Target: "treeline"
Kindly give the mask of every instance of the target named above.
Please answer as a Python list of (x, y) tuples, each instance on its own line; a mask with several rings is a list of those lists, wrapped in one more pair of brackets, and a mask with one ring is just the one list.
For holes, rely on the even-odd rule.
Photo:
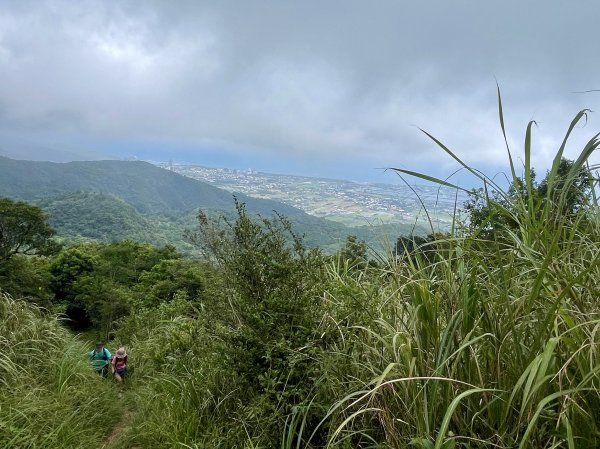
[(95, 329), (100, 337), (106, 338), (110, 336), (115, 322), (140, 307), (154, 307), (161, 303), (173, 300), (176, 295), (196, 300), (201, 299), (214, 271), (209, 264), (185, 259), (171, 246), (158, 248), (148, 244), (142, 244), (126, 240), (110, 244), (92, 242), (71, 245), (63, 248), (53, 256), (13, 257), (0, 265), (0, 287), (5, 292), (45, 308), (50, 312), (63, 314), (69, 327), (77, 331)]
[[(600, 443), (598, 361), (600, 314), (598, 277), (600, 273), (600, 231), (595, 175), (585, 162), (599, 143), (594, 137), (575, 161), (564, 160), (561, 147), (545, 179), (537, 183), (532, 168), (526, 164), (522, 177), (515, 173), (507, 190), (484, 177), (485, 189), (473, 192), (466, 209), (469, 220), (456, 223), (452, 234), (433, 234), (423, 238), (401, 237), (390, 254), (369, 255), (365, 242), (351, 237), (334, 257), (307, 247), (285, 217), (257, 219), (239, 202), (235, 218), (199, 215), (196, 230), (187, 237), (203, 256), (202, 262), (184, 259), (170, 246), (157, 248), (131, 242), (76, 245), (62, 248), (38, 247), (49, 256), (19, 256), (14, 254), (49, 238), (32, 237), (3, 259), (3, 288), (64, 310), (71, 326), (90, 326), (126, 345), (136, 368), (133, 380), (136, 416), (126, 444), (150, 448), (190, 447), (195, 448), (397, 448), (448, 449), (462, 447), (596, 447)], [(527, 162), (532, 148), (525, 147)], [(583, 114), (573, 120), (571, 131)]]

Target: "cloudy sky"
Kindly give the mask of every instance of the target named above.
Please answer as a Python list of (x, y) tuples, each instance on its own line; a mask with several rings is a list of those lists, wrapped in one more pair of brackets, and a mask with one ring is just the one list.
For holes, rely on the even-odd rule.
[[(424, 171), (437, 176), (450, 175), (455, 165), (418, 130), (420, 126), (444, 141), (466, 161), (492, 174), (505, 168), (506, 156), (498, 124), (496, 79), (501, 87), (511, 147), (520, 156), (525, 128), (531, 118), (539, 123), (534, 141), (534, 162), (540, 169), (546, 168), (572, 117), (582, 108), (599, 109), (600, 92), (573, 93), (600, 87), (600, 47), (597, 32), (600, 4), (597, 0), (410, 1), (308, 0), (167, 1), (3, 0), (0, 4), (0, 146), (23, 142), (63, 149), (93, 151), (112, 156), (196, 162), (211, 165), (384, 182), (395, 180), (377, 168), (394, 166)], [(574, 155), (584, 140), (600, 129), (600, 118), (593, 114), (585, 127), (578, 130), (568, 154)]]

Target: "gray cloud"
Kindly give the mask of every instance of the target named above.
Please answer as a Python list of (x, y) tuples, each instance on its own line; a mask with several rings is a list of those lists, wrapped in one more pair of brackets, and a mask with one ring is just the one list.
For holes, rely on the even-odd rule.
[[(597, 1), (564, 2), (526, 1), (481, 2), (472, 0), (422, 2), (338, 0), (323, 1), (134, 1), (9, 1), (0, 4), (0, 131), (45, 136), (56, 142), (74, 137), (92, 147), (97, 139), (163, 141), (166, 158), (170, 144), (180, 144), (201, 156), (203, 147), (218, 146), (240, 152), (324, 161), (346, 160), (367, 167), (401, 165), (409, 167), (435, 163), (434, 170), (450, 169), (434, 146), (416, 129), (418, 125), (433, 132), (472, 163), (497, 166), (506, 161), (497, 119), (494, 77), (502, 86), (512, 145), (520, 149), (524, 127), (530, 118), (540, 122), (534, 161), (544, 167), (573, 115), (582, 107), (596, 107), (600, 96), (571, 93), (600, 86), (594, 22), (600, 12)], [(594, 119), (574, 142), (573, 149), (598, 126)]]

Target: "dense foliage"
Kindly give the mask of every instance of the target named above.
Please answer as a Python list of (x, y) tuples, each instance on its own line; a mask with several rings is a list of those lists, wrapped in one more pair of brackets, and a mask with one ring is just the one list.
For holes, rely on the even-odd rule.
[(51, 238), (54, 234), (54, 230), (48, 225), (45, 214), (38, 208), (23, 202), (13, 201), (7, 198), (0, 198), (0, 265), (8, 262), (11, 257), (20, 254), (26, 255), (47, 254), (54, 252), (57, 248)]
[[(528, 183), (523, 178), (516, 178), (506, 193), (495, 189), (490, 193), (482, 188), (473, 190), (464, 208), (468, 216), (468, 226), (472, 232), (486, 238), (493, 238), (508, 230), (516, 231), (519, 226), (518, 214), (520, 209), (538, 214), (551, 212), (552, 218), (562, 217), (567, 218), (574, 218), (579, 210), (587, 205), (587, 201), (593, 184), (590, 180), (591, 174), (587, 168), (582, 166), (576, 167), (574, 161), (561, 157), (554, 170), (548, 172), (543, 180), (537, 184), (535, 171), (531, 169)], [(544, 205), (554, 205), (551, 209)]]
[[(170, 448), (424, 448), (571, 448), (600, 446), (599, 332), (600, 220), (595, 193), (596, 181), (586, 162), (599, 143), (594, 136), (574, 161), (565, 160), (562, 144), (546, 177), (538, 184), (531, 166), (531, 126), (528, 127), (522, 175), (511, 164), (512, 182), (506, 189), (467, 166), (485, 184), (466, 208), (469, 221), (455, 224), (451, 233), (400, 237), (391, 253), (374, 255), (360, 238), (351, 236), (333, 257), (307, 248), (289, 220), (280, 216), (259, 219), (238, 201), (235, 216), (198, 214), (196, 230), (186, 236), (202, 256), (202, 261), (183, 258), (172, 246), (157, 247), (130, 241), (72, 244), (53, 257), (15, 256), (0, 275), (1, 288), (67, 313), (69, 325), (87, 327), (128, 347), (135, 368), (126, 405), (137, 412), (130, 428), (121, 438), (121, 447)], [(22, 319), (58, 329), (58, 325), (22, 304), (2, 297), (3, 310), (27, 310)], [(9, 434), (16, 440), (25, 436), (19, 416), (30, 416), (31, 404), (18, 405), (24, 414), (10, 414)], [(88, 377), (77, 355), (57, 345), (70, 369)], [(0, 341), (30, 341), (4, 323)], [(44, 385), (44, 381), (25, 364), (25, 377), (31, 385)], [(583, 116), (581, 112), (571, 124), (567, 137)]]
[(173, 299), (176, 293), (181, 292), (196, 300), (200, 296), (203, 286), (203, 266), (181, 259), (181, 255), (171, 246), (157, 248), (150, 245), (127, 241), (117, 243), (109, 244), (88, 243), (67, 247), (53, 260), (49, 268), (51, 278), (50, 288), (54, 294), (54, 304), (64, 310), (71, 326), (75, 329), (84, 329), (91, 326), (100, 331), (103, 337), (109, 336), (116, 320), (129, 314), (138, 306), (156, 305), (161, 302)]

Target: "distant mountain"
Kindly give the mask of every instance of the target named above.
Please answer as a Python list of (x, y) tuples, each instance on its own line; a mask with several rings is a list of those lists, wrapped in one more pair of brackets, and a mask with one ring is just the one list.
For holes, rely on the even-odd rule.
[(3, 134), (0, 134), (0, 156), (6, 157), (19, 160), (59, 162), (82, 161), (111, 159), (110, 158), (96, 152), (87, 150), (77, 150), (61, 148), (28, 140), (22, 137), (16, 137)]
[[(60, 163), (14, 160), (0, 156), (0, 196), (23, 199), (31, 201), (72, 192), (90, 192), (111, 194), (121, 199), (142, 214), (157, 214), (177, 216), (197, 208), (225, 211), (231, 211), (235, 208), (231, 193), (203, 182), (191, 179), (142, 161), (84, 161)], [(249, 212), (270, 215), (274, 210), (287, 216), (303, 216), (307, 214), (295, 208), (276, 201), (252, 198), (243, 194), (238, 194), (239, 200), (246, 203)]]
[(85, 192), (74, 192), (44, 199), (34, 202), (48, 214), (50, 224), (57, 232), (59, 238), (67, 242), (74, 242), (92, 240), (103, 242), (113, 242), (127, 239), (142, 242), (146, 242), (159, 246), (170, 244), (175, 246), (184, 253), (189, 254), (194, 252), (193, 246), (185, 240), (184, 235), (187, 229), (192, 229), (195, 225), (195, 213), (189, 213), (179, 218), (165, 217), (154, 215), (142, 215), (134, 208), (119, 198), (109, 194)]
[[(158, 244), (170, 243), (187, 252), (192, 248), (183, 239), (184, 230), (194, 228), (196, 211), (201, 208), (211, 214), (224, 213), (230, 215), (234, 213), (233, 193), (141, 161), (96, 161), (61, 163), (21, 161), (0, 157), (0, 196), (23, 200), (36, 203), (48, 213), (52, 224), (62, 237), (68, 241), (87, 239), (110, 241), (126, 238)], [(395, 239), (398, 235), (411, 232), (410, 227), (388, 225), (379, 227), (352, 227), (310, 215), (294, 207), (272, 200), (254, 198), (243, 194), (237, 194), (238, 199), (245, 203), (249, 213), (271, 216), (274, 211), (289, 218), (297, 232), (305, 235), (306, 244), (332, 250), (343, 242), (346, 236), (352, 234), (371, 242)]]

